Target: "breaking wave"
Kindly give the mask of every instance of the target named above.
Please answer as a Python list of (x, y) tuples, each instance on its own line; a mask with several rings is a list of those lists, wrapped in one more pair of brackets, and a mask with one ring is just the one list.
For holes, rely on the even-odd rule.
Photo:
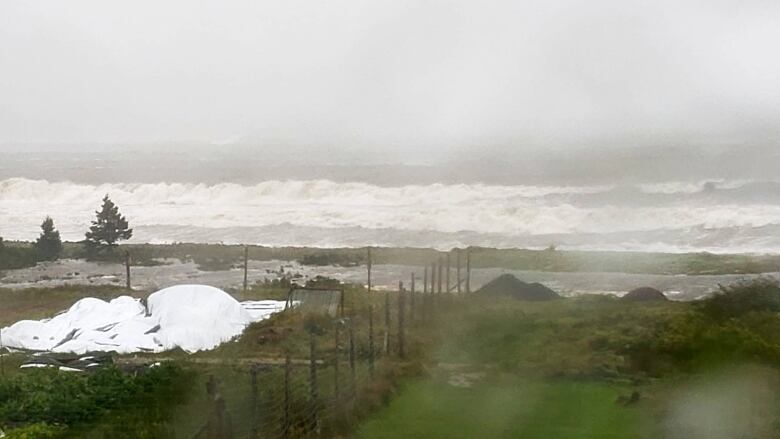
[(213, 185), (176, 183), (91, 185), (15, 178), (0, 181), (0, 235), (7, 239), (34, 240), (43, 216), (53, 216), (65, 240), (80, 240), (104, 194), (110, 194), (136, 229), (135, 241), (156, 242), (238, 242), (277, 245), (352, 246), (369, 244), (447, 247), (457, 245), (542, 246), (554, 243), (562, 247), (681, 251), (699, 250), (780, 252), (775, 227), (780, 224), (780, 183), (771, 182), (675, 182), (627, 188), (608, 186), (508, 186), (477, 184), (440, 184), (387, 187), (363, 183), (341, 183), (325, 180), (267, 181), (252, 185), (226, 183)]

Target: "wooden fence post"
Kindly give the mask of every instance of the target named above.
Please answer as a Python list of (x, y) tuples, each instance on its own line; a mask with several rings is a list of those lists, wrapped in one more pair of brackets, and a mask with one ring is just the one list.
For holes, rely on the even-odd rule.
[(338, 320), (335, 325), (335, 344), (334, 367), (334, 379), (335, 395), (337, 402), (340, 398), (340, 336), (340, 332), (341, 320)]
[(435, 315), (436, 309), (436, 276), (437, 272), (436, 263), (434, 262), (431, 266), (431, 287), (429, 300), (430, 306), (430, 314), (431, 316)]
[(374, 334), (373, 311), (373, 305), (369, 305), (368, 310), (369, 332), (368, 336), (369, 338), (369, 372), (372, 379), (374, 376), (375, 348), (374, 341)]
[(416, 314), (415, 313), (416, 303), (415, 305), (416, 300), (415, 281), (415, 273), (411, 273), (410, 296), (410, 313), (409, 318), (412, 323), (415, 319)]
[(471, 247), (467, 247), (466, 252), (466, 292), (467, 294), (471, 293)]
[(451, 259), (450, 252), (448, 252), (446, 256), (446, 292), (448, 295), (451, 291), (451, 284), (450, 280), (451, 268)]
[(5, 376), (4, 357), (4, 353), (2, 352), (4, 348), (2, 341), (2, 335), (0, 332), (0, 376)]
[(428, 296), (428, 269), (427, 264), (424, 269), (423, 285), (423, 289), (421, 309), (421, 317), (424, 322), (427, 318)]
[(441, 256), (439, 259), (438, 272), (437, 295), (442, 293), (443, 268), (443, 264)]
[(368, 292), (371, 293), (372, 289), (372, 254), (371, 247), (367, 247), (367, 284)]
[(403, 282), (399, 282), (398, 313), (398, 354), (401, 359), (405, 359), (406, 355), (405, 348), (405, 334), (404, 330), (405, 322), (405, 294), (403, 284)]
[(125, 255), (126, 277), (126, 287), (129, 291), (130, 290), (132, 289), (131, 284), (131, 272), (130, 265), (131, 263), (130, 252), (126, 250)]
[(244, 255), (243, 278), (243, 294), (245, 298), (247, 296), (246, 295), (248, 287), (248, 246), (244, 245)]
[(251, 400), (252, 420), (251, 439), (257, 439), (258, 435), (258, 428), (259, 424), (258, 417), (258, 385), (257, 378), (258, 370), (256, 365), (253, 365), (250, 370), (251, 378)]
[(318, 390), (317, 375), (316, 352), (316, 340), (315, 331), (311, 330), (310, 333), (310, 351), (309, 355), (310, 359), (309, 389), (311, 421), (315, 434), (319, 435), (320, 429), (320, 423), (318, 415)]
[(461, 293), (461, 255), (460, 248), (456, 248), (456, 266), (457, 288), (457, 292), (459, 296)]
[(389, 355), (391, 346), (390, 339), (391, 316), (390, 303), (390, 296), (389, 292), (385, 292), (385, 300), (384, 311), (385, 315), (384, 346), (384, 352)]
[(285, 359), (284, 389), (284, 405), (283, 424), (282, 428), (283, 432), (283, 437), (286, 439), (290, 438), (291, 420), (290, 416), (291, 400), (291, 370), (292, 368), (290, 355), (287, 351)]
[(348, 331), (349, 337), (349, 354), (350, 376), (350, 388), (352, 399), (354, 400), (357, 391), (356, 386), (356, 354), (355, 347), (354, 320), (350, 318)]

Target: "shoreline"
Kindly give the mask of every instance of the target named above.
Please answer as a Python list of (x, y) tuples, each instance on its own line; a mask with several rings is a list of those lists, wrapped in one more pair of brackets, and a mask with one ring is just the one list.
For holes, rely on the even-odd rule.
[[(372, 263), (424, 267), (436, 263), (446, 264), (447, 255), (454, 271), (456, 267), (459, 252), (462, 268), (466, 267), (466, 252), (470, 253), (471, 268), (495, 268), (513, 270), (572, 273), (614, 273), (668, 275), (739, 275), (773, 273), (780, 272), (780, 255), (764, 254), (664, 253), (623, 251), (587, 251), (573, 250), (469, 247), (465, 249), (445, 251), (428, 248), (400, 247), (372, 247)], [(177, 243), (173, 244), (122, 244), (106, 262), (124, 263), (125, 252), (129, 252), (133, 266), (160, 266), (160, 260), (173, 259), (195, 263), (198, 269), (205, 271), (223, 270), (243, 264), (244, 246), (237, 244)], [(320, 266), (334, 265), (348, 267), (365, 265), (367, 261), (367, 247), (320, 248), (316, 247), (267, 247), (247, 244), (249, 259), (256, 261), (297, 261), (303, 265)], [(61, 259), (87, 259), (82, 243), (65, 242)], [(32, 242), (6, 241), (7, 246), (31, 248)]]

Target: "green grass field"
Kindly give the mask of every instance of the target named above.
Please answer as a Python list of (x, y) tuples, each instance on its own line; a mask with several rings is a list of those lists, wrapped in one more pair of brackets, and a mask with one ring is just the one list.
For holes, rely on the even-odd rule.
[(643, 405), (625, 407), (614, 402), (621, 394), (630, 393), (630, 389), (601, 383), (527, 381), (519, 378), (505, 378), (497, 382), (484, 382), (468, 387), (457, 387), (441, 380), (415, 380), (404, 384), (400, 395), (390, 405), (363, 424), (356, 436), (361, 439), (430, 438), (521, 438), (528, 439), (567, 438), (620, 439), (654, 437), (644, 421), (648, 411)]
[[(284, 373), (278, 364), (258, 373), (259, 413), (251, 415), (250, 369), (254, 361), (281, 358), (286, 351), (299, 361), (292, 372), (294, 414), (300, 427), (291, 438), (311, 434), (308, 367), (309, 337), (305, 329), (316, 323), (320, 360), (318, 392), (325, 420), (323, 437), (394, 438), (638, 438), (703, 439), (710, 430), (724, 432), (720, 437), (775, 438), (780, 430), (780, 346), (780, 287), (771, 281), (735, 285), (718, 298), (697, 303), (685, 302), (632, 303), (604, 296), (580, 297), (534, 303), (476, 294), (469, 297), (440, 297), (408, 318), (408, 359), (401, 361), (394, 353), (383, 358), (380, 379), (369, 380), (365, 367), (368, 304), (373, 304), (377, 336), (381, 337), (384, 294), (368, 295), (361, 287), (349, 287), (345, 300), (346, 315), (353, 317), (357, 327), (358, 379), (363, 389), (353, 402), (334, 404), (334, 369), (331, 363), (335, 346), (332, 316), (284, 313), (250, 326), (241, 337), (214, 350), (190, 355), (174, 352), (117, 357), (119, 361), (153, 362), (163, 358), (178, 360), (196, 375), (188, 379), (189, 392), (170, 413), (164, 424), (180, 437), (192, 437), (205, 423), (214, 403), (206, 392), (206, 382), (212, 374), (217, 380), (238, 437), (247, 437), (255, 419), (263, 432), (280, 427)], [(73, 287), (3, 291), (10, 312), (40, 315), (67, 307), (82, 291)], [(7, 378), (27, 373), (17, 368), (23, 356), (4, 357)], [(115, 426), (110, 416), (81, 437), (100, 437)], [(254, 285), (246, 297), (277, 296), (282, 290)], [(96, 287), (83, 292), (108, 298), (121, 293), (121, 289)], [(345, 338), (341, 335), (341, 384), (347, 381)], [(638, 392), (637, 402), (625, 403), (633, 392)], [(390, 309), (392, 322), (397, 322), (395, 305)]]

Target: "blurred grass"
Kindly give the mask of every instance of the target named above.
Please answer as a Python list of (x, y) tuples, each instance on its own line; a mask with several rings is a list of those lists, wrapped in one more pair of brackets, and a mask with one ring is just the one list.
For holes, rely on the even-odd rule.
[(479, 438), (521, 438), (534, 439), (563, 438), (624, 439), (646, 437), (656, 437), (648, 430), (644, 419), (647, 413), (642, 407), (623, 407), (615, 404), (616, 398), (629, 389), (601, 383), (527, 381), (515, 376), (492, 382), (481, 383), (468, 388), (456, 387), (442, 381), (428, 380), (413, 380), (404, 385), (400, 394), (387, 408), (371, 418), (362, 425), (355, 436), (362, 439), (383, 439), (415, 437), (434, 439)]

